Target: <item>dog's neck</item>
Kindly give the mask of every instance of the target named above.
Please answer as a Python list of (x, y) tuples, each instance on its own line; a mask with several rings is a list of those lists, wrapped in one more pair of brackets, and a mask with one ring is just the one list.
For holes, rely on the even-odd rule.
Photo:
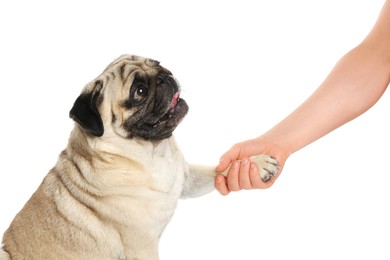
[[(164, 157), (170, 150), (176, 151), (178, 147), (174, 138), (172, 137), (156, 141), (150, 141), (139, 138), (125, 138), (116, 134), (113, 132), (109, 133), (109, 132), (100, 137), (92, 136), (84, 131), (80, 126), (76, 124), (69, 139), (69, 144), (76, 143), (78, 144), (78, 153), (81, 150), (83, 156), (88, 157), (89, 155), (110, 154), (130, 159), (131, 160), (142, 161), (142, 159), (147, 158), (151, 155)], [(75, 138), (78, 142), (74, 142)]]
[[(142, 183), (152, 189), (170, 193), (169, 189), (172, 185), (168, 177), (170, 174), (164, 169), (178, 170), (184, 173), (186, 165), (172, 164), (172, 160), (182, 162), (184, 158), (176, 143), (174, 136), (157, 142), (153, 142), (137, 139), (126, 139), (122, 137), (104, 134), (102, 137), (95, 137), (88, 134), (76, 124), (70, 136), (66, 151), (71, 160), (78, 165), (80, 169), (85, 169), (85, 175), (91, 173), (91, 182), (96, 182), (109, 184), (108, 186), (124, 186), (128, 185), (132, 186), (136, 183)], [(162, 185), (155, 187), (156, 180)], [(100, 169), (105, 172), (100, 173)], [(112, 174), (107, 172), (112, 170)], [(112, 178), (112, 176), (117, 176), (117, 178)], [(150, 178), (155, 179), (152, 182)], [(101, 186), (97, 183), (97, 186)]]

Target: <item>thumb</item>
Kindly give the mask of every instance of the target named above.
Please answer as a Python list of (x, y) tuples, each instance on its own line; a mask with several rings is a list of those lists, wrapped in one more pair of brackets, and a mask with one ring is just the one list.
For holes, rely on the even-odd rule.
[(225, 153), (224, 153), (220, 159), (218, 166), (216, 167), (216, 171), (219, 172), (221, 172), (227, 169), (232, 162), (233, 161), (239, 159), (240, 149), (234, 148), (236, 147), (232, 147), (232, 148)]

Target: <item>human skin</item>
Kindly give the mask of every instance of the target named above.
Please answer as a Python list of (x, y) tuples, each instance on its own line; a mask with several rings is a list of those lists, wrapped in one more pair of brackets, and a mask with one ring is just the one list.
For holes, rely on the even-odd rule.
[[(238, 191), (244, 189), (268, 188), (272, 186), (281, 172), (286, 161), (290, 155), (362, 114), (372, 107), (380, 99), (390, 82), (390, 0), (387, 0), (373, 28), (362, 42), (342, 57), (336, 64), (330, 73), (316, 91), (293, 112), (263, 135), (256, 138), (235, 144), (221, 157), (220, 162), (216, 169), (219, 172), (225, 170), (230, 164), (232, 165), (227, 176), (217, 175), (215, 182), (216, 189), (223, 195), (227, 195), (232, 191)], [(257, 167), (247, 159), (256, 154), (268, 154), (274, 156), (280, 164), (279, 174), (267, 182), (260, 181)]]

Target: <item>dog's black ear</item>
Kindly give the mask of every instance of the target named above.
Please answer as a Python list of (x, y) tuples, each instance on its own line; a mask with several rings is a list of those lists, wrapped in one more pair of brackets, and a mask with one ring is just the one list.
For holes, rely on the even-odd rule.
[(103, 85), (101, 81), (95, 82), (95, 86), (91, 92), (85, 92), (81, 94), (76, 100), (69, 114), (70, 118), (71, 118), (76, 122), (85, 130), (90, 134), (99, 137), (103, 135), (104, 131), (103, 121), (102, 120), (98, 110), (98, 105), (103, 101), (100, 91)]

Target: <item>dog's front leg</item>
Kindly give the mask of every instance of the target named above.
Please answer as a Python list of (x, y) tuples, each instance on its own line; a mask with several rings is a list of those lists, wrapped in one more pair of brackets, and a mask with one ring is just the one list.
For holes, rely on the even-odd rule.
[(214, 184), (214, 180), (217, 173), (215, 170), (215, 167), (210, 166), (198, 165), (189, 165), (186, 173), (185, 174), (185, 179), (181, 196), (181, 198), (188, 198), (197, 197), (209, 193), (215, 189)]
[[(183, 189), (181, 197), (186, 198), (201, 196), (214, 190), (214, 180), (217, 173), (215, 170), (215, 167), (198, 165), (190, 165), (189, 169), (186, 173), (186, 178)], [(279, 169), (277, 160), (271, 156), (267, 155), (258, 155), (250, 158), (250, 160), (256, 164), (259, 171), (259, 175), (263, 181), (267, 181), (278, 173)], [(226, 176), (228, 172), (229, 168), (220, 173)]]

